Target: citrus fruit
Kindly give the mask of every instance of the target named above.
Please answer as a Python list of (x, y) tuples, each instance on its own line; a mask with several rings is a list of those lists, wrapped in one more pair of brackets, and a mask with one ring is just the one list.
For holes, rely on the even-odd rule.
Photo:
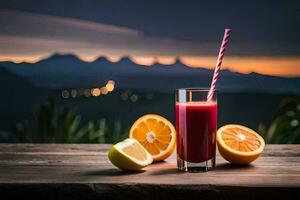
[(111, 147), (109, 151), (108, 156), (109, 160), (116, 166), (121, 169), (126, 170), (138, 170), (152, 163), (153, 159), (152, 157), (142, 145), (136, 140), (132, 138), (128, 138), (123, 141), (118, 143)]
[(134, 138), (139, 141), (152, 156), (155, 161), (160, 161), (165, 159), (171, 155), (175, 148), (176, 138), (176, 132), (174, 127), (170, 121), (161, 116), (154, 114), (148, 114), (141, 117), (135, 121), (130, 130), (129, 135), (130, 138)]
[(233, 124), (229, 124), (231, 125), (226, 125), (218, 129), (216, 138), (219, 151), (223, 158), (230, 162), (234, 164), (249, 164), (260, 156), (264, 148), (265, 144), (264, 140), (261, 136), (251, 129), (244, 126)]

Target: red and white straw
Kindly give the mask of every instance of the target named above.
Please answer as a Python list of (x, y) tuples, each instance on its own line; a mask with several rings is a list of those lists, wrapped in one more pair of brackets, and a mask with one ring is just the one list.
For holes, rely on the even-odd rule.
[(231, 31), (231, 29), (225, 29), (225, 31), (222, 43), (220, 48), (218, 57), (216, 66), (214, 72), (213, 78), (211, 84), (210, 89), (207, 96), (207, 101), (211, 101), (215, 90), (216, 88), (217, 81), (219, 77), (220, 72), (223, 59), (226, 47), (229, 40), (230, 35)]

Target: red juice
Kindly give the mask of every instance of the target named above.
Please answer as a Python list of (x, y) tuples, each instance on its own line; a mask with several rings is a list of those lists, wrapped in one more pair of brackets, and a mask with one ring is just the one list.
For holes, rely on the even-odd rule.
[(176, 103), (176, 118), (177, 140), (177, 153), (182, 160), (195, 163), (203, 162), (211, 159), (215, 157), (216, 145), (216, 141), (215, 137), (217, 128), (217, 102), (205, 102), (200, 101), (198, 102)]

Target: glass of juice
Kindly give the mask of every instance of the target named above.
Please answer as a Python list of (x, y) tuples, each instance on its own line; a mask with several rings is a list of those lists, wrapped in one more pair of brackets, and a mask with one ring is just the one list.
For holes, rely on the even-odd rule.
[(184, 88), (176, 90), (176, 120), (177, 142), (177, 162), (178, 170), (183, 171), (196, 172), (207, 171), (215, 167), (216, 142), (217, 120), (217, 102), (216, 91), (213, 91), (213, 95), (209, 102), (207, 100), (207, 96), (209, 92), (209, 89), (193, 88)]

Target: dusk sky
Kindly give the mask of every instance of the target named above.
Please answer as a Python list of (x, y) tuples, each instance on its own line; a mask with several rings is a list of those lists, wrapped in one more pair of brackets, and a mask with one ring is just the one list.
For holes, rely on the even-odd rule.
[(185, 64), (191, 67), (200, 67), (213, 68), (215, 64), (218, 50), (225, 28), (232, 28), (232, 36), (225, 56), (224, 67), (234, 71), (245, 73), (255, 72), (266, 74), (284, 76), (300, 76), (300, 1), (265, 1), (261, 0), (237, 1), (230, 0), (226, 1), (182, 1), (178, 0), (166, 1), (150, 1), (80, 0), (72, 1), (50, 0), (1, 0), (0, 5), (0, 61), (27, 62), (35, 62), (54, 53), (71, 53), (86, 61), (92, 61), (100, 56), (105, 56), (112, 61), (116, 61), (123, 56), (128, 56), (136, 63), (150, 65), (156, 62), (164, 64), (173, 64), (177, 57)]

